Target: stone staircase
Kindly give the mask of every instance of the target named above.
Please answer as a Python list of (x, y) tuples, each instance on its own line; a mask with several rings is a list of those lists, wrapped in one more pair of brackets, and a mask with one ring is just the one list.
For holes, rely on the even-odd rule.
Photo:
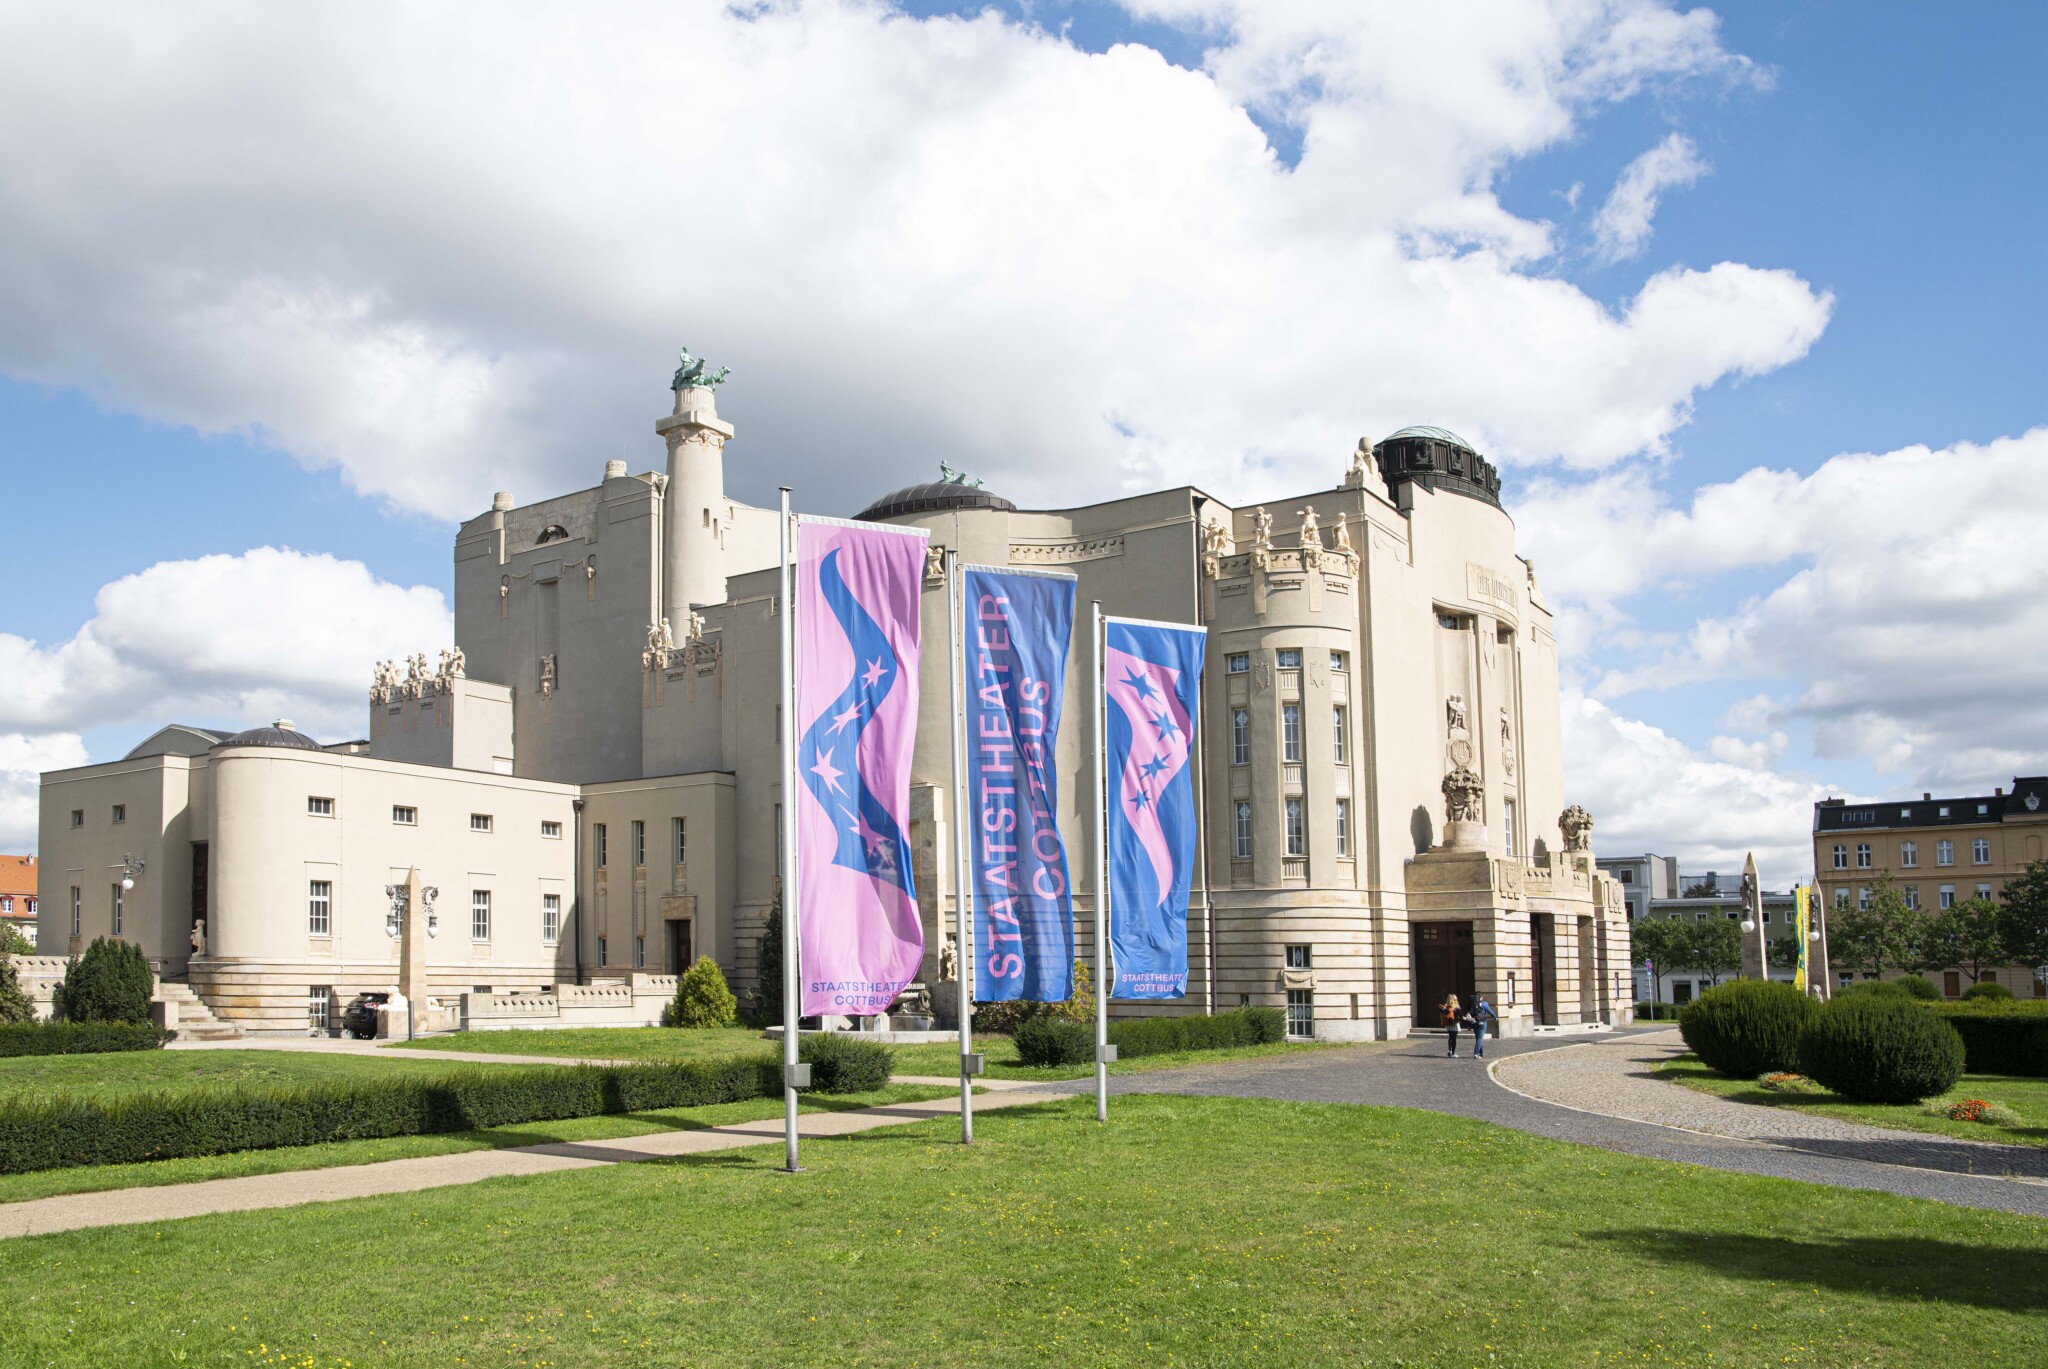
[(177, 1017), (176, 1028), (178, 1039), (208, 1041), (240, 1039), (244, 1034), (239, 1026), (221, 1021), (214, 1016), (206, 1003), (194, 993), (186, 982), (159, 980), (155, 998), (175, 1005)]

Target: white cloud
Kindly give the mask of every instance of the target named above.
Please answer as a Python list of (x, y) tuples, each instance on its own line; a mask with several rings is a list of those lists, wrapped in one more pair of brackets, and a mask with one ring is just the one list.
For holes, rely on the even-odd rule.
[(36, 735), (0, 733), (0, 851), (25, 854), (37, 850), (39, 785), (41, 772), (86, 764), (87, 754), (81, 737), (75, 733)]
[(1623, 170), (1612, 191), (1593, 219), (1593, 229), (1601, 258), (1611, 262), (1638, 256), (1647, 246), (1663, 191), (1692, 184), (1710, 169), (1690, 139), (1674, 131), (1658, 144), (1637, 157)]
[[(1092, 55), (995, 14), (916, 21), (872, 0), (787, 0), (750, 6), (626, 0), (563, 10), (484, 5), (14, 7), (0, 14), (0, 368), (202, 431), (246, 431), (400, 506), (448, 518), (479, 512), (501, 486), (527, 497), (590, 482), (607, 456), (654, 464), (667, 358), (680, 341), (731, 365), (736, 494), (757, 498), (788, 477), (808, 508), (845, 510), (948, 457), (1023, 502), (1066, 502), (1168, 477), (1254, 498), (1334, 478), (1357, 436), (1415, 421), (1447, 422), (1504, 459), (1598, 466), (1662, 446), (1705, 386), (1796, 360), (1824, 329), (1831, 304), (1793, 274), (1735, 263), (1659, 274), (1615, 311), (1553, 275), (1551, 227), (1506, 211), (1492, 189), (1507, 163), (1565, 139), (1602, 105), (1667, 82), (1756, 80), (1755, 69), (1720, 46), (1712, 13), (1634, 0), (1571, 0), (1464, 10), (1280, 0), (1132, 0), (1132, 9), (1213, 35), (1204, 72), (1180, 70), (1141, 46)], [(1301, 128), (1300, 164), (1282, 166), (1247, 111)]]
[(11, 732), (25, 735), (24, 745), (64, 745), (62, 738), (75, 731), (133, 721), (147, 730), (171, 720), (247, 727), (287, 716), (304, 730), (328, 738), (362, 736), (372, 661), (418, 651), (432, 655), (452, 642), (452, 617), (439, 590), (380, 582), (359, 562), (266, 547), (243, 553), (161, 563), (102, 587), (95, 599), (95, 615), (68, 640), (48, 647), (14, 635), (0, 633), (0, 674), (11, 686), (0, 698), (0, 744)]

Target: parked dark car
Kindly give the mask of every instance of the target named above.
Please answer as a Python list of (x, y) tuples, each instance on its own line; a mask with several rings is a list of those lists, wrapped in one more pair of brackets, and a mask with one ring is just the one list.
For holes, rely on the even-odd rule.
[(390, 1002), (390, 992), (378, 991), (359, 994), (344, 1009), (341, 1021), (343, 1036), (370, 1039), (375, 1037), (378, 1025), (378, 1010)]

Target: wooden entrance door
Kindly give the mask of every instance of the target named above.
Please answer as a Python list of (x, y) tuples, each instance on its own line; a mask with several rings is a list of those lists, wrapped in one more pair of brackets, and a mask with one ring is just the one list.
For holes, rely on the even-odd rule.
[(1534, 981), (1532, 1010), (1537, 1025), (1557, 1025), (1555, 969), (1555, 935), (1552, 914), (1533, 914), (1531, 933), (1532, 970)]
[(692, 925), (690, 919), (670, 919), (664, 922), (666, 940), (664, 965), (667, 973), (681, 975), (691, 964)]
[(1473, 1003), (1476, 980), (1472, 921), (1415, 923), (1411, 927), (1411, 957), (1413, 989), (1413, 1024), (1418, 1027), (1441, 1026), (1440, 1006), (1449, 994), (1456, 993), (1467, 1008)]

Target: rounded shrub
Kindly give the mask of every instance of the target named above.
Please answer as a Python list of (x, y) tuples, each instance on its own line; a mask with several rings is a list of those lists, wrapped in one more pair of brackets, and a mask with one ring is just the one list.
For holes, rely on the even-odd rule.
[(707, 956), (701, 956), (679, 978), (675, 997), (665, 1013), (666, 1025), (683, 1028), (719, 1028), (731, 1025), (736, 1018), (737, 1003), (717, 963)]
[(147, 960), (138, 944), (97, 936), (81, 958), (69, 962), (64, 979), (55, 992), (55, 1003), (60, 1017), (73, 1022), (123, 1022), (147, 1025), (151, 1020), (150, 1003), (154, 980)]
[(1964, 1001), (1981, 1002), (1990, 1001), (1997, 1002), (2013, 1002), (2016, 996), (2003, 985), (1993, 982), (1984, 982), (1973, 985), (1961, 995)]
[(1799, 1044), (1802, 1072), (1832, 1091), (1867, 1103), (1906, 1103), (1941, 1094), (1952, 1088), (1964, 1069), (1965, 1053), (1961, 1037), (1943, 1018), (1899, 997), (1865, 994), (1842, 997), (1825, 1006), (1806, 1029)]
[(1820, 1010), (1818, 1003), (1799, 990), (1783, 982), (1742, 979), (1710, 989), (1686, 1006), (1680, 1018), (1680, 1029), (1689, 1048), (1714, 1070), (1730, 1077), (1751, 1078), (1769, 1072), (1786, 1072), (1796, 1069), (1801, 1035)]
[(1049, 1016), (1031, 1018), (1017, 1028), (1015, 1040), (1020, 1062), (1028, 1066), (1074, 1065), (1093, 1062), (1094, 1056), (1094, 1031), (1090, 1025)]
[(1888, 981), (1896, 984), (1907, 996), (1920, 1001), (1941, 1001), (1942, 995), (1932, 982), (1919, 975), (1906, 975), (1895, 981)]
[(799, 1042), (799, 1060), (812, 1066), (811, 1090), (824, 1093), (853, 1093), (874, 1091), (886, 1087), (893, 1069), (894, 1054), (884, 1043), (860, 1040), (857, 1036), (829, 1032), (801, 1035)]

